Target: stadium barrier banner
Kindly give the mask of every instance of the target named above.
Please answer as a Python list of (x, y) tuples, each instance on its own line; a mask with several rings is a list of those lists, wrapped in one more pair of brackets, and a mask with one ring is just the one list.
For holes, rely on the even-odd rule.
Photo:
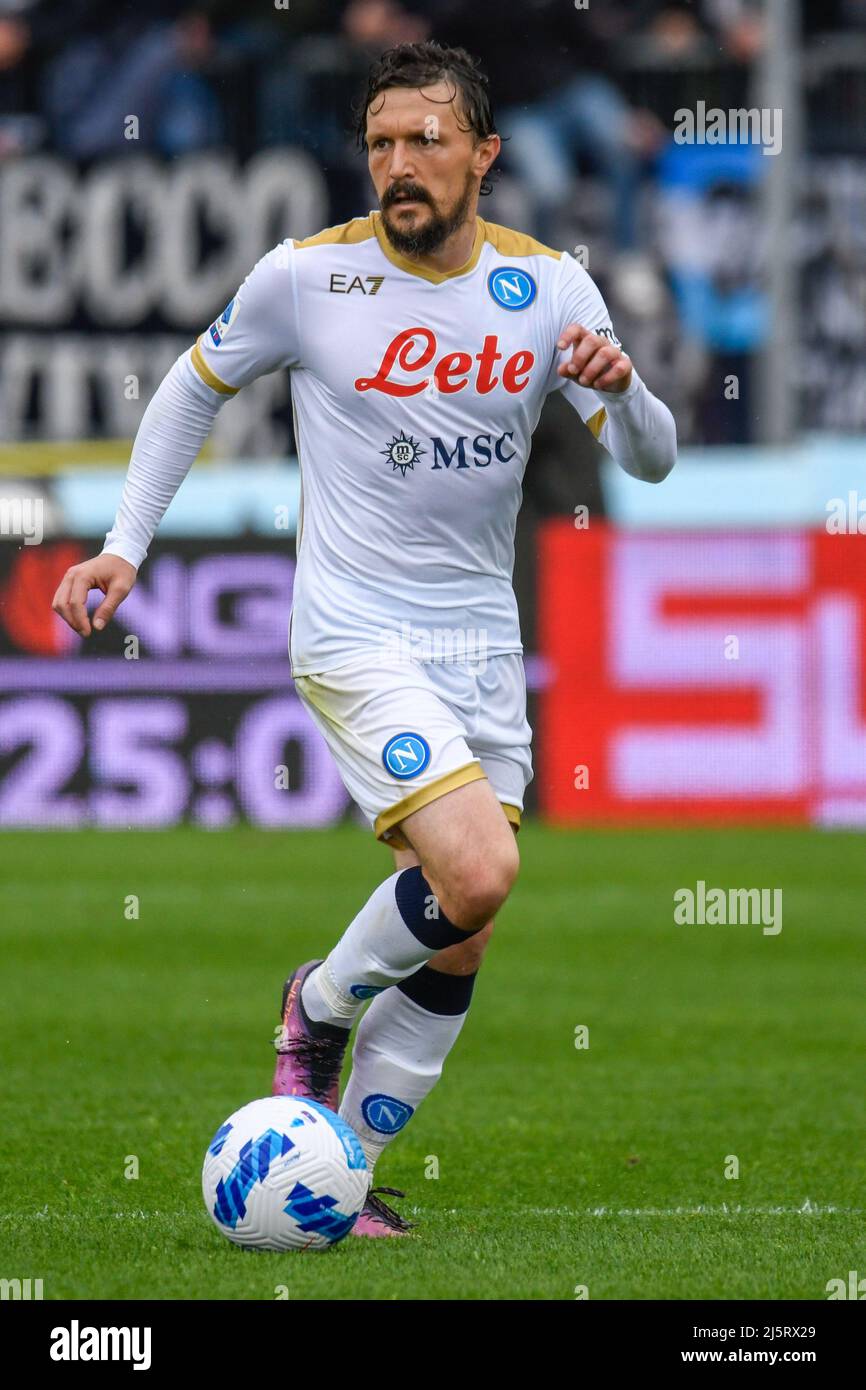
[[(272, 829), (328, 827), (354, 815), (367, 824), (346, 791), (327, 745), (295, 692), (288, 659), (288, 621), (296, 563), (294, 536), (279, 530), (271, 537), (167, 539), (155, 542), (139, 580), (105, 631), (83, 641), (51, 611), (52, 597), (65, 571), (99, 551), (102, 538), (55, 538), (36, 545), (0, 542), (0, 827), (168, 827), (184, 821), (216, 829), (241, 822)], [(523, 540), (517, 583), (522, 606), (531, 610), (530, 527)], [(530, 721), (534, 716), (536, 669), (528, 659)], [(91, 612), (102, 596), (91, 594)]]
[[(522, 534), (518, 551), (537, 550), (536, 599), (525, 558), (518, 568), (537, 772), (526, 802), (555, 822), (722, 821), (866, 826), (866, 536), (813, 530), (724, 532), (623, 532), (594, 519), (586, 531), (558, 518)], [(51, 597), (65, 569), (94, 553), (95, 542), (61, 539), (34, 546), (0, 545), (0, 826), (168, 826), (184, 820), (212, 827), (243, 821), (278, 828), (331, 825), (353, 812), (327, 747), (294, 692), (287, 659), (287, 622), (295, 565), (292, 541), (281, 539), (173, 540), (157, 544), (138, 583), (105, 633), (84, 642), (50, 611)]]
[(183, 820), (207, 826), (225, 826), (239, 820), (274, 828), (331, 825), (345, 816), (352, 806), (326, 745), (294, 692), (287, 654), (288, 617), (295, 566), (293, 544), (254, 540), (174, 543), (156, 545), (141, 578), (103, 634), (82, 641), (51, 612), (51, 598), (65, 570), (98, 550), (98, 543), (63, 540), (34, 547), (0, 546), (0, 826), (69, 827), (169, 826)]
[(537, 644), (550, 676), (541, 694), (535, 750), (541, 814), (557, 822), (782, 822), (866, 826), (866, 536), (818, 530), (723, 532), (645, 532), (614, 530), (595, 520), (582, 531), (569, 520), (555, 519), (538, 528)]
[[(82, 164), (50, 153), (0, 160), (0, 445), (26, 440), (57, 442), (97, 437), (114, 442), (133, 437), (147, 402), (172, 364), (219, 313), (260, 256), (288, 235), (302, 239), (328, 224), (328, 186), (318, 162), (300, 148), (269, 148), (241, 162), (228, 152), (200, 151), (163, 162), (126, 144), (122, 158), (98, 158)], [(276, 456), (292, 446), (286, 413), (289, 391), (286, 373), (272, 373), (249, 385), (215, 423), (210, 443), (217, 456)]]

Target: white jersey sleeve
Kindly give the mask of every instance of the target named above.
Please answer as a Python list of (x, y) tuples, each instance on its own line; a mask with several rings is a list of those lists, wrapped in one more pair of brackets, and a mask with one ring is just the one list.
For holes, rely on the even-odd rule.
[(244, 385), (278, 368), (297, 365), (300, 353), (292, 241), (279, 244), (256, 264), (222, 314), (176, 362), (158, 388), (145, 411), (134, 442), (120, 505), (102, 552), (119, 556), (138, 568), (145, 557), (156, 528), (208, 436), (221, 406)]
[(222, 314), (200, 337), (191, 351), (192, 365), (206, 384), (220, 393), (231, 395), (257, 378), (281, 368), (290, 368), (300, 363), (300, 338), (294, 246), (290, 239), (274, 248), (258, 261)]
[[(597, 391), (556, 375), (556, 367), (570, 360), (572, 351), (570, 347), (557, 356), (550, 390), (560, 390), (596, 438), (624, 470), (640, 480), (658, 482), (668, 475), (676, 459), (676, 425), (669, 408), (649, 391), (633, 366), (630, 385), (623, 393)], [(557, 332), (573, 322), (607, 338), (615, 346), (622, 347), (603, 297), (586, 270), (571, 257), (563, 255), (558, 303), (560, 321)]]
[(174, 363), (148, 404), (136, 435), (119, 507), (103, 548), (103, 553), (119, 556), (137, 568), (141, 565), (160, 520), (191, 467), (211, 429), (221, 406), (229, 398), (204, 385), (190, 363), (190, 349)]

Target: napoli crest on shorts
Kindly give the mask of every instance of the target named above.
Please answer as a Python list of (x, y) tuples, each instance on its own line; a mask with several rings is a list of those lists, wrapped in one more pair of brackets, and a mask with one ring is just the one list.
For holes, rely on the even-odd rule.
[(378, 1093), (364, 1097), (361, 1108), (364, 1121), (375, 1131), (387, 1134), (394, 1134), (404, 1127), (414, 1112), (414, 1108), (406, 1103), (386, 1094)]
[(413, 778), (422, 772), (428, 765), (431, 757), (430, 746), (421, 735), (411, 732), (404, 732), (389, 739), (382, 752), (382, 760), (387, 771), (393, 776), (401, 780)]
[(527, 272), (516, 267), (506, 266), (492, 271), (488, 278), (487, 285), (492, 298), (504, 309), (514, 311), (525, 309), (534, 301), (537, 293), (537, 284), (533, 277)]

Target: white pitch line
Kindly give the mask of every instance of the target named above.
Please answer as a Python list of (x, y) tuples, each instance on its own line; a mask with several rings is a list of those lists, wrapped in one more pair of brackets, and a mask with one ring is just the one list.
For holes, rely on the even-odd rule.
[[(636, 1208), (601, 1206), (581, 1208), (564, 1206), (554, 1207), (523, 1206), (518, 1208), (507, 1208), (510, 1214), (546, 1217), (551, 1216), (576, 1218), (593, 1217), (674, 1219), (695, 1216), (822, 1216), (827, 1215), (866, 1216), (866, 1209), (814, 1203), (807, 1199), (801, 1206), (772, 1205), (752, 1206), (737, 1204), (698, 1205), (689, 1207), (660, 1208), (656, 1207)], [(61, 1221), (67, 1224), (78, 1222), (88, 1223), (94, 1220), (145, 1221), (156, 1218), (175, 1219), (188, 1217), (191, 1213), (189, 1209), (169, 1211), (158, 1210), (150, 1211), (138, 1210), (89, 1213), (43, 1210), (26, 1213), (0, 1212), (0, 1223)], [(431, 1208), (415, 1205), (408, 1209), (411, 1215), (429, 1218), (444, 1215), (471, 1216), (497, 1216), (505, 1209), (496, 1207)]]
[[(808, 1200), (800, 1206), (746, 1206), (738, 1204), (700, 1205), (689, 1207), (661, 1208), (620, 1208), (604, 1206), (583, 1208), (561, 1207), (523, 1207), (519, 1209), (524, 1214), (536, 1216), (599, 1217), (650, 1217), (673, 1218), (688, 1216), (761, 1216), (794, 1215), (816, 1216), (832, 1214), (859, 1216), (866, 1214), (865, 1209), (816, 1204)], [(463, 1215), (496, 1214), (497, 1208), (450, 1208), (445, 1214)], [(412, 1213), (430, 1216), (438, 1213), (432, 1209), (414, 1207)]]

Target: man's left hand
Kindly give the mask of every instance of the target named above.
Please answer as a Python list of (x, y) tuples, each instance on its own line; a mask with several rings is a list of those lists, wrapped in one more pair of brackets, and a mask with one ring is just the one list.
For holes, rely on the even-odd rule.
[(599, 391), (618, 393), (627, 390), (632, 378), (632, 364), (630, 358), (606, 336), (592, 331), (579, 324), (573, 323), (564, 328), (556, 345), (560, 351), (573, 347), (570, 360), (559, 365), (557, 371), (559, 375), (580, 385)]

